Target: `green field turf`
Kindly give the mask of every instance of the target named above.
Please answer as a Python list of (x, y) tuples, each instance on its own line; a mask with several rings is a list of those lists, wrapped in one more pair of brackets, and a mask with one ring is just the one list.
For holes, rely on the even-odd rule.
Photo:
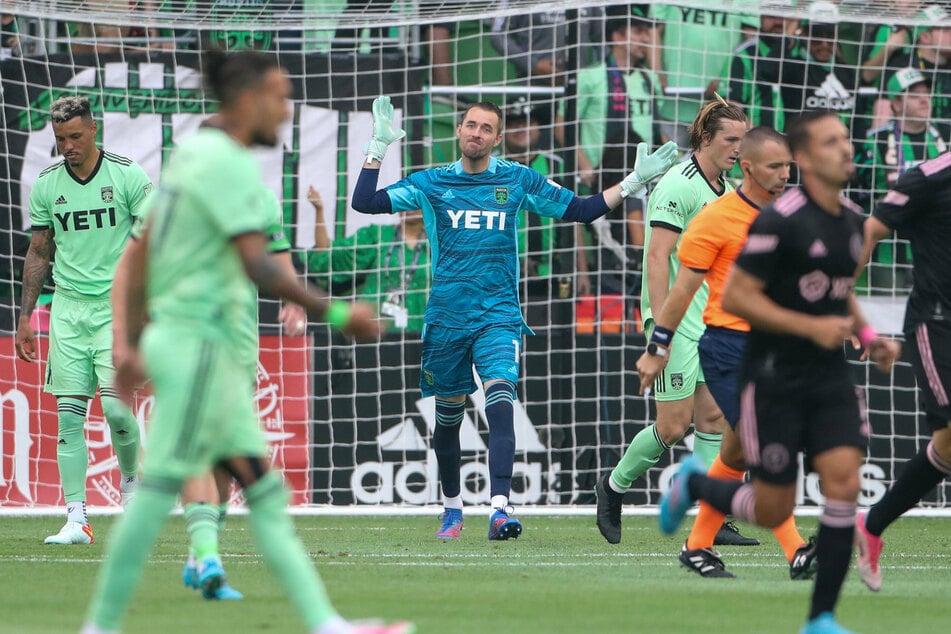
[[(790, 582), (784, 557), (768, 532), (744, 528), (744, 532), (761, 537), (762, 547), (721, 548), (729, 568), (740, 578), (732, 580), (703, 579), (679, 567), (675, 557), (686, 535), (686, 527), (673, 539), (660, 536), (654, 517), (625, 516), (623, 542), (616, 547), (605, 543), (589, 517), (524, 516), (525, 534), (515, 542), (487, 542), (485, 515), (470, 514), (461, 540), (445, 544), (433, 538), (438, 523), (435, 517), (296, 517), (297, 527), (339, 610), (347, 618), (411, 619), (422, 633), (696, 633), (764, 634), (797, 632), (804, 619), (812, 582)], [(152, 558), (124, 629), (127, 634), (161, 633), (266, 634), (305, 632), (254, 549), (245, 516), (230, 518), (221, 543), (230, 582), (247, 595), (243, 602), (206, 602), (180, 582), (186, 533), (181, 516), (172, 517)], [(61, 527), (60, 517), (22, 518), (0, 517), (0, 634), (77, 633), (114, 518), (93, 518), (97, 541), (93, 546), (44, 546), (41, 539)], [(907, 634), (944, 632), (948, 625), (948, 593), (951, 588), (951, 520), (906, 517), (888, 529), (883, 559), (884, 587), (878, 595), (868, 592), (853, 571), (848, 577), (838, 611), (841, 624), (864, 634)], [(817, 519), (803, 517), (798, 524), (805, 535), (813, 533)]]

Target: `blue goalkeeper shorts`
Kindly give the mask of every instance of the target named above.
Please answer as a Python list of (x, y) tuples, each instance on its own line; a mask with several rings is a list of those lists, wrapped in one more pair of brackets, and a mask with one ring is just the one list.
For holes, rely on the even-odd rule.
[(521, 322), (510, 325), (491, 325), (473, 329), (456, 329), (427, 324), (424, 328), (422, 338), (423, 344), (420, 388), (424, 396), (447, 397), (474, 393), (478, 388), (473, 375), (473, 366), (483, 382), (495, 379), (503, 379), (517, 385), (520, 372), (521, 341), (522, 327)]

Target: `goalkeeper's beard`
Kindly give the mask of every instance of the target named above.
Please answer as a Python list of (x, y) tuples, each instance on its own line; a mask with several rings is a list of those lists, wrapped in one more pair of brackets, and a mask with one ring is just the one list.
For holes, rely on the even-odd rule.
[(464, 143), (461, 148), (462, 155), (467, 159), (471, 161), (479, 161), (490, 155), (492, 147), (480, 147), (478, 151), (470, 151), (466, 149), (468, 147), (468, 143)]

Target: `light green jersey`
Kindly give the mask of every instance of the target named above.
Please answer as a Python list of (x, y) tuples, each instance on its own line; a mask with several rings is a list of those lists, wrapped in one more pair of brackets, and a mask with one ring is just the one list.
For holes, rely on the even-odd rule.
[[(582, 150), (595, 168), (600, 165), (605, 144), (610, 103), (610, 89), (608, 79), (608, 65), (604, 62), (578, 71), (577, 106), (576, 115), (580, 125)], [(631, 130), (637, 133), (645, 142), (652, 144), (654, 139), (654, 114), (655, 102), (659, 103), (660, 83), (655, 73), (647, 68), (638, 68), (624, 75), (627, 97), (628, 115)], [(560, 109), (564, 112), (564, 101)]]
[[(750, 8), (748, 4), (735, 0), (727, 0), (709, 8), (692, 8), (663, 4), (650, 5), (649, 15), (663, 23), (662, 66), (669, 89), (704, 89), (713, 79), (720, 79), (725, 91), (729, 66), (734, 50), (741, 42), (741, 27), (744, 22), (743, 10)], [(668, 96), (659, 106), (659, 115), (667, 120), (688, 124), (694, 120), (700, 108), (703, 97), (699, 94)]]
[(256, 309), (255, 296), (231, 239), (248, 232), (266, 232), (273, 217), (273, 206), (265, 195), (257, 160), (251, 152), (220, 130), (204, 127), (186, 140), (173, 152), (163, 172), (161, 183), (150, 203), (147, 222), (149, 232), (147, 285), (151, 321), (155, 325), (172, 324), (189, 327), (209, 336), (220, 336), (237, 350), (237, 341), (246, 336), (249, 317)]
[[(679, 233), (676, 246), (669, 258), (670, 273), (668, 287), (672, 287), (679, 268), (679, 261), (676, 255), (683, 233), (692, 219), (699, 213), (702, 207), (733, 188), (721, 175), (718, 184), (719, 192), (706, 180), (693, 154), (689, 159), (671, 167), (661, 179), (649, 196), (645, 228), (645, 245), (643, 263), (643, 280), (641, 298), (642, 317), (645, 321), (652, 318), (648, 289), (647, 257), (653, 228), (659, 226)], [(705, 280), (694, 297), (676, 332), (695, 341), (699, 340), (704, 331), (702, 315), (708, 296), (708, 288)]]
[[(257, 292), (257, 288), (251, 281), (247, 280), (248, 291), (252, 299), (249, 305), (250, 310), (238, 324), (238, 334), (235, 343), (238, 351), (240, 363), (247, 366), (253, 377), (256, 371), (259, 349), (259, 342)], [(263, 187), (263, 193), (269, 216), (269, 222), (267, 230), (269, 253), (273, 254), (289, 251), (290, 243), (284, 232), (282, 221), (282, 209), (276, 196), (271, 188)]]
[(134, 219), (142, 210), (144, 202), (153, 185), (142, 168), (128, 158), (102, 151), (98, 163), (86, 181), (79, 180), (63, 160), (41, 172), (33, 186), (29, 201), (30, 218), (33, 230), (52, 228), (56, 250), (53, 267), (53, 276), (57, 291), (84, 297), (101, 298), (107, 297), (111, 288), (116, 266), (130, 233)]

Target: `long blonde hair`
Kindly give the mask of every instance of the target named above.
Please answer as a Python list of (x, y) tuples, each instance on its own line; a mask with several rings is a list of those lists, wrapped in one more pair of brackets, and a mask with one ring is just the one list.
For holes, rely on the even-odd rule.
[(748, 122), (748, 118), (742, 108), (723, 99), (718, 93), (714, 93), (717, 100), (709, 102), (702, 107), (690, 127), (689, 132), (689, 142), (692, 150), (698, 150), (705, 138), (712, 138), (722, 127), (722, 121), (729, 120), (744, 123)]

